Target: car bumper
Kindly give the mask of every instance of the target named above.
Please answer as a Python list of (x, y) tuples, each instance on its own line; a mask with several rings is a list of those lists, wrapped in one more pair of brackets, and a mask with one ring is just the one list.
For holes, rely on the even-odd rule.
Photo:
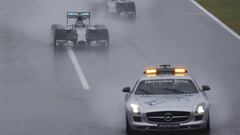
[(192, 122), (183, 123), (167, 125), (168, 124), (154, 124), (143, 122), (132, 122), (131, 124), (131, 128), (135, 130), (140, 130), (147, 131), (145, 130), (154, 131), (154, 130), (161, 131), (168, 131), (172, 130), (170, 131), (185, 130), (195, 130), (204, 129), (206, 127), (207, 123), (208, 122), (202, 121), (194, 121)]
[(146, 117), (143, 117), (146, 115), (142, 115), (141, 118), (141, 122), (137, 122), (133, 119), (133, 115), (132, 114), (129, 118), (128, 116), (129, 126), (134, 130), (151, 131), (175, 131), (184, 130), (182, 131), (191, 130), (199, 130), (204, 129), (207, 127), (208, 121), (208, 113), (204, 114), (201, 120), (195, 120), (193, 115), (190, 116), (189, 120), (185, 122), (171, 123), (153, 123), (149, 121), (148, 121)]

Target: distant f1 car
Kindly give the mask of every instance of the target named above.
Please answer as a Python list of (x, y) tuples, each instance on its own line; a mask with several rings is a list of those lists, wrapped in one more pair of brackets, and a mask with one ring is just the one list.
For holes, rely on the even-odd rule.
[[(87, 46), (96, 46), (109, 47), (109, 33), (107, 28), (103, 25), (91, 25), (90, 22), (90, 12), (67, 12), (67, 26), (65, 27), (59, 24), (53, 24), (52, 27), (52, 33), (53, 43), (54, 47), (67, 46), (71, 46), (69, 45), (82, 47)], [(86, 25), (85, 21), (87, 21), (88, 19), (88, 24)], [(71, 21), (75, 21), (76, 22), (71, 24)]]
[(116, 5), (116, 12), (118, 16), (128, 16), (126, 17), (130, 18), (134, 19), (136, 16), (136, 9), (135, 2), (127, 0), (119, 0), (121, 1), (117, 1), (115, 7)]
[(122, 18), (133, 19), (137, 18), (136, 17), (136, 9), (135, 2), (134, 2), (130, 0), (103, 0), (102, 2), (98, 2), (92, 3), (92, 10), (98, 13), (103, 11), (103, 12), (111, 15), (115, 15)]

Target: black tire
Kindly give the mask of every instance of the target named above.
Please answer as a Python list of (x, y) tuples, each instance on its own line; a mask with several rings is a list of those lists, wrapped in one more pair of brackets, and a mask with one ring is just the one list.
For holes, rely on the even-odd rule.
[(202, 134), (203, 133), (207, 135), (210, 133), (210, 117), (208, 116), (207, 124), (206, 127), (202, 130)]
[(107, 43), (105, 44), (105, 48), (109, 48), (110, 43), (109, 36), (109, 31), (107, 29), (107, 36), (106, 40), (107, 38)]
[(74, 46), (78, 46), (78, 41), (77, 40), (79, 39), (76, 39), (72, 40), (72, 42)]
[[(57, 45), (58, 36), (57, 35), (57, 29), (55, 28), (53, 28), (53, 37), (52, 35), (53, 39), (52, 42), (54, 47), (59, 47), (59, 45)], [(56, 27), (58, 26), (54, 26), (52, 27)]]
[(52, 37), (51, 41), (54, 47), (58, 47), (56, 44), (57, 37), (56, 30), (65, 28), (61, 25), (59, 24), (54, 24), (51, 26), (52, 34), (51, 32)]
[(91, 40), (87, 38), (86, 41), (87, 41), (86, 44), (89, 45), (90, 45), (92, 41)]
[(81, 48), (86, 47), (86, 42), (82, 41), (78, 41), (77, 46)]
[(105, 49), (109, 48), (109, 40), (107, 40), (107, 42), (104, 46), (104, 48), (107, 48)]
[(206, 132), (210, 132), (210, 116), (208, 116), (207, 126), (206, 126), (205, 130)]
[(132, 20), (135, 21), (136, 19), (136, 13), (135, 11), (133, 17), (132, 15)]
[(53, 38), (53, 46), (56, 47), (57, 47), (56, 42), (55, 38), (54, 40)]
[(57, 41), (55, 37), (55, 33), (54, 32), (53, 41), (53, 46), (55, 47), (59, 47), (56, 45)]
[(132, 129), (131, 128), (129, 124), (128, 118), (127, 117), (127, 113), (126, 116), (126, 134), (129, 135), (136, 135), (136, 131)]

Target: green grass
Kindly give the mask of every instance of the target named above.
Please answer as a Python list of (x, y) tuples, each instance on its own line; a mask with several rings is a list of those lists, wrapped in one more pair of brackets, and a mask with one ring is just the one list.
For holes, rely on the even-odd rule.
[(239, 34), (240, 34), (240, 0), (197, 0), (197, 2), (198, 2), (205, 8), (218, 18), (235, 31)]

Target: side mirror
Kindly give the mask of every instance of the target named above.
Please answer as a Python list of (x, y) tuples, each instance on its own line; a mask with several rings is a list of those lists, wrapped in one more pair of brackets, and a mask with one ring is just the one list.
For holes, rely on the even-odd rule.
[(208, 91), (212, 89), (207, 85), (203, 85), (202, 88), (203, 91)]
[(131, 92), (131, 88), (130, 87), (127, 87), (123, 88), (122, 92), (126, 93), (130, 93)]

